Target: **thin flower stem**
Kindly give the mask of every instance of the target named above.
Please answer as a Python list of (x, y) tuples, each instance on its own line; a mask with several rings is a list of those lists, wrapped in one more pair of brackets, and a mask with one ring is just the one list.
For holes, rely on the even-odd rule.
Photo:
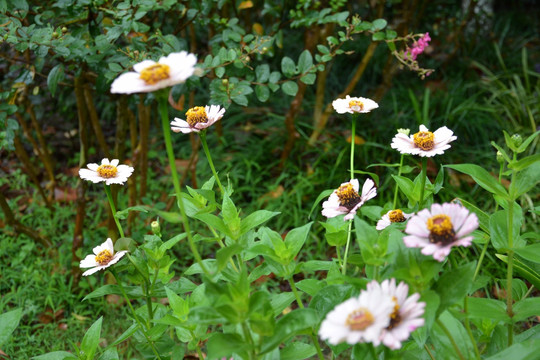
[(453, 337), (449, 330), (445, 326), (440, 319), (437, 319), (436, 322), (446, 335), (449, 340), (451, 343), (458, 356), (461, 360), (465, 360), (465, 359)]
[(342, 267), (342, 263), (340, 251), (340, 246), (336, 246), (336, 253), (338, 261), (339, 267)]
[(472, 332), (470, 325), (468, 310), (468, 296), (465, 296), (464, 301), (464, 311), (466, 316), (465, 319), (465, 327), (473, 345), (473, 348), (477, 359), (481, 359), (481, 357), (477, 344), (476, 340)]
[(434, 356), (433, 355), (429, 349), (430, 348), (426, 345), (428, 344), (424, 344), (424, 348), (428, 354), (431, 360), (435, 360)]
[(215, 178), (219, 188), (222, 195), (225, 194), (224, 190), (214, 166), (210, 152), (207, 144), (206, 135), (206, 129), (202, 130), (199, 134), (203, 148), (214, 177)]
[(190, 248), (195, 258), (205, 275), (210, 275), (204, 264), (192, 237), (181, 194), (181, 187), (178, 176), (178, 173), (176, 169), (175, 158), (172, 145), (170, 126), (168, 116), (167, 105), (168, 97), (166, 92), (162, 92), (161, 94), (158, 94), (159, 110), (161, 117), (164, 137), (173, 183), (175, 190), (177, 203), (180, 210), (180, 213)]
[[(513, 275), (513, 264), (514, 260), (513, 241), (514, 213), (514, 205), (515, 199), (511, 198), (508, 201), (508, 217), (507, 221), (508, 231), (508, 248), (510, 249), (508, 252), (507, 275), (506, 297), (507, 307), (507, 313), (510, 318), (514, 316), (513, 309), (512, 283)], [(513, 325), (511, 322), (508, 326), (508, 346), (511, 346), (513, 343)], [(513, 169), (511, 179), (511, 184), (515, 184), (515, 176), (516, 172)], [(516, 161), (517, 156), (514, 151), (513, 160)]]
[(199, 359), (205, 359), (200, 347), (198, 345), (197, 348), (197, 353), (199, 357)]
[(424, 196), (426, 180), (427, 176), (427, 157), (422, 157), (421, 180), (420, 196), (419, 203), (419, 210), (422, 209), (424, 200)]
[(116, 280), (121, 292), (125, 299), (131, 311), (135, 321), (136, 321), (139, 326), (141, 331), (146, 339), (148, 343), (155, 355), (157, 359), (161, 360), (161, 358), (158, 352), (153, 343), (148, 336), (144, 328), (140, 322), (131, 303), (129, 298), (128, 298), (124, 288), (114, 269), (110, 269), (110, 271), (113, 276)]
[(110, 188), (110, 186), (106, 185), (104, 185), (105, 190), (111, 209), (113, 216), (114, 219), (116, 224), (121, 238), (125, 237), (124, 234), (122, 227), (116, 215), (117, 212), (115, 207)]
[(355, 138), (356, 118), (356, 114), (353, 114), (352, 118), (351, 133), (351, 142), (350, 163), (350, 178), (353, 179), (354, 177), (354, 158)]
[[(242, 323), (242, 328), (244, 333), (245, 339), (248, 343), (252, 345), (253, 349), (255, 344), (251, 335), (250, 330), (246, 321), (245, 321), (243, 322)], [(253, 350), (249, 352), (249, 359), (251, 360), (251, 359), (255, 360), (256, 359), (256, 355), (255, 350)]]
[(346, 275), (346, 270), (348, 255), (351, 237), (352, 231), (352, 220), (350, 220), (349, 223), (347, 239), (344, 256), (343, 255), (342, 274), (345, 275)]
[[(395, 186), (393, 205), (393, 209), (396, 209), (397, 207), (398, 188), (397, 182)], [(404, 154), (401, 154), (400, 162), (398, 172), (398, 176), (401, 176), (404, 158)]]
[[(305, 307), (304, 306), (299, 293), (297, 289), (293, 278), (292, 277), (288, 279), (288, 280), (294, 295), (299, 308), (303, 309)], [(324, 360), (324, 356), (320, 347), (317, 336), (314, 334), (313, 329), (311, 329), (311, 333), (310, 335), (315, 346), (317, 351), (318, 356), (320, 360)]]
[(481, 266), (482, 263), (486, 253), (488, 245), (489, 245), (489, 241), (485, 241), (487, 242), (485, 243), (479, 258), (478, 263), (476, 267), (475, 272), (473, 276), (473, 281), (474, 281), (478, 274), (480, 270)]
[[(147, 277), (145, 275), (138, 267), (129, 253), (126, 254), (129, 260), (142, 277), (144, 279), (144, 283), (143, 290), (145, 294), (147, 306), (149, 317), (149, 321), (154, 318), (153, 317), (153, 312), (151, 299), (150, 294), (150, 284)], [(153, 288), (153, 283), (152, 286)]]

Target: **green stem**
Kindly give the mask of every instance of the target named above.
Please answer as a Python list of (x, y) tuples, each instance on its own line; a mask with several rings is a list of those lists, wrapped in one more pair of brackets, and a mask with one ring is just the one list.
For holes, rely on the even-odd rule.
[[(151, 286), (146, 276), (139, 268), (135, 263), (133, 259), (129, 253), (126, 253), (126, 255), (134, 267), (144, 280), (143, 293), (144, 291), (145, 295), (147, 306), (149, 316), (149, 320), (148, 325), (150, 325), (150, 320), (153, 319), (153, 312), (151, 299), (150, 294), (150, 288)], [(153, 288), (153, 283), (152, 286)]]
[(206, 137), (206, 129), (202, 130), (199, 134), (203, 148), (214, 177), (215, 178), (219, 188), (222, 195), (225, 194), (224, 189), (222, 185), (215, 169), (209, 149), (207, 144)]
[(355, 138), (356, 118), (356, 114), (353, 114), (352, 118), (351, 137), (351, 142), (350, 163), (350, 178), (354, 180), (354, 158)]
[(181, 194), (181, 187), (175, 162), (175, 158), (172, 145), (171, 134), (167, 108), (167, 92), (163, 92), (159, 94), (158, 93), (159, 109), (162, 121), (162, 125), (166, 148), (167, 153), (177, 201), (185, 231), (187, 235), (189, 246), (197, 262), (204, 273), (208, 276), (209, 273), (202, 261), (202, 259), (199, 253), (192, 237)]
[(473, 345), (473, 348), (477, 359), (481, 359), (481, 357), (477, 344), (476, 340), (472, 332), (470, 325), (468, 310), (468, 296), (465, 296), (464, 301), (464, 311), (466, 316), (465, 319), (465, 327)]
[(478, 263), (476, 267), (475, 272), (473, 276), (473, 281), (474, 281), (478, 274), (480, 270), (481, 266), (482, 263), (486, 253), (488, 245), (489, 245), (489, 241), (485, 241), (487, 242), (485, 243), (479, 258)]
[[(513, 217), (514, 209), (514, 199), (508, 199), (508, 217), (507, 221), (508, 229), (508, 248), (507, 279), (506, 293), (507, 311), (508, 316), (512, 319), (514, 314), (513, 311), (513, 302), (512, 289), (513, 269), (514, 258), (513, 243), (513, 231), (514, 221)], [(511, 346), (513, 343), (513, 322), (508, 325), (508, 346)], [(511, 185), (515, 184), (515, 171), (512, 171), (511, 181)], [(512, 159), (516, 161), (517, 156), (515, 152)]]
[[(393, 209), (396, 209), (397, 207), (398, 188), (397, 182), (395, 186), (393, 205)], [(401, 154), (400, 162), (398, 172), (398, 176), (401, 176), (404, 158), (404, 154)]]
[(243, 322), (242, 323), (242, 328), (244, 333), (245, 339), (248, 343), (252, 345), (253, 350), (249, 352), (249, 359), (251, 359), (255, 360), (256, 358), (256, 354), (254, 348), (255, 348), (255, 344), (251, 335), (250, 330), (248, 326), (246, 321), (245, 321)]
[(451, 343), (458, 356), (461, 360), (465, 360), (465, 359), (459, 348), (452, 335), (443, 323), (438, 318), (436, 321), (437, 325), (439, 325)]
[(428, 354), (431, 360), (435, 360), (434, 356), (433, 355), (429, 349), (430, 348), (426, 345), (428, 344), (424, 344), (424, 348)]
[[(294, 295), (299, 308), (303, 309), (304, 307), (299, 293), (297, 289), (293, 278), (292, 277), (288, 279), (288, 280)], [(317, 351), (318, 356), (320, 360), (324, 360), (325, 359), (319, 344), (317, 336), (313, 333), (313, 329), (311, 329), (311, 333), (310, 335), (315, 346)]]
[(423, 207), (424, 197), (425, 187), (427, 175), (427, 157), (422, 157), (421, 181), (420, 195), (419, 206), (420, 211)]
[(157, 359), (161, 360), (161, 358), (158, 352), (153, 343), (148, 336), (143, 326), (140, 322), (138, 316), (137, 316), (133, 307), (131, 304), (130, 299), (128, 298), (124, 288), (122, 284), (117, 275), (115, 270), (111, 269), (110, 271), (113, 276), (116, 280), (121, 292), (125, 299), (131, 311), (135, 321), (136, 321), (139, 326), (141, 331), (146, 339), (148, 343), (155, 355)]
[(342, 262), (340, 252), (340, 246), (336, 246), (336, 253), (338, 260), (339, 267), (342, 267)]
[(110, 186), (106, 185), (104, 185), (105, 190), (111, 209), (113, 216), (114, 219), (116, 224), (121, 238), (125, 237), (124, 234), (122, 227), (116, 215), (117, 211), (113, 200), (112, 195), (110, 188)]
[(344, 256), (343, 257), (342, 274), (345, 275), (346, 275), (346, 270), (348, 255), (351, 237), (352, 231), (352, 224), (353, 220), (350, 220), (349, 223), (347, 239)]

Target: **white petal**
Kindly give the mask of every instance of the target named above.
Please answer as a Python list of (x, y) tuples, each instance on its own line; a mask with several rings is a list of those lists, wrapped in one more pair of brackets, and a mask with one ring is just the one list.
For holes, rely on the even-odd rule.
[(98, 183), (104, 181), (105, 179), (101, 177), (94, 171), (86, 169), (80, 169), (79, 171), (79, 175), (81, 178), (82, 179), (91, 181), (94, 183)]
[(111, 159), (110, 165), (117, 167), (119, 163), (119, 160), (117, 159), (113, 159), (112, 161)]
[(87, 168), (94, 171), (98, 171), (97, 170), (99, 167), (99, 165), (95, 163), (89, 163), (88, 165), (87, 163)]
[(100, 270), (106, 267), (101, 266), (98, 266), (86, 271), (81, 275), (86, 276), (87, 276), (91, 275)]
[(133, 66), (133, 70), (134, 68), (135, 72), (140, 73), (145, 69), (151, 66), (156, 64), (156, 62), (152, 60), (144, 60), (134, 65)]
[(88, 268), (98, 266), (97, 262), (95, 260), (95, 255), (89, 254), (91, 255), (87, 255), (84, 259), (80, 261), (80, 268)]

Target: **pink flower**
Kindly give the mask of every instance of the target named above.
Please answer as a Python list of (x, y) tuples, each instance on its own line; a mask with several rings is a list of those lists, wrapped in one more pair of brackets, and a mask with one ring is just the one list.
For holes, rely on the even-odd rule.
[(431, 39), (429, 35), (429, 33), (426, 33), (414, 43), (412, 48), (407, 48), (406, 53), (405, 51), (405, 56), (413, 61), (416, 60), (417, 56), (424, 52), (425, 48), (429, 45), (429, 41), (431, 41)]
[(329, 199), (323, 203), (322, 215), (328, 218), (335, 217), (339, 215), (345, 214), (344, 221), (353, 219), (358, 209), (368, 200), (372, 199), (377, 194), (374, 182), (370, 179), (367, 179), (363, 185), (361, 195), (359, 192), (359, 181), (356, 179), (352, 179), (348, 182), (343, 184), (330, 195)]

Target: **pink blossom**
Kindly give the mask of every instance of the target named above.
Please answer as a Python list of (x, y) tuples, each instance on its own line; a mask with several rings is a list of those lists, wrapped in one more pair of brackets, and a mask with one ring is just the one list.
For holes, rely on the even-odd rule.
[(429, 35), (429, 33), (426, 33), (414, 43), (412, 48), (407, 48), (406, 52), (405, 53), (406, 57), (411, 59), (412, 61), (416, 60), (417, 56), (424, 52), (425, 48), (429, 45), (429, 41), (431, 41), (431, 39)]

